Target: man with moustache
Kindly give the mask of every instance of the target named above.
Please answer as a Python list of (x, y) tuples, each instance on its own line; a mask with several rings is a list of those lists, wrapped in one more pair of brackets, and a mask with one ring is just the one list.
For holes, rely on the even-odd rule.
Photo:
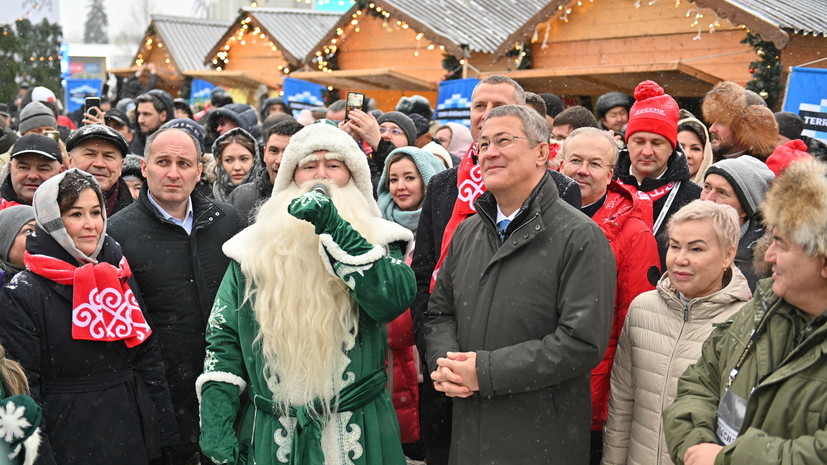
[(292, 136), (305, 127), (294, 120), (286, 120), (275, 124), (267, 132), (265, 136), (266, 142), (262, 159), (265, 169), (261, 173), (258, 179), (241, 185), (232, 191), (229, 197), (229, 203), (233, 205), (239, 213), (242, 219), (243, 226), (247, 226), (253, 222), (259, 206), (269, 198), (272, 192), (274, 182), (280, 166), (283, 154)]
[(107, 217), (111, 217), (131, 204), (133, 200), (129, 188), (121, 178), (124, 159), (129, 152), (127, 143), (123, 136), (113, 128), (100, 124), (90, 124), (73, 131), (66, 140), (66, 146), (69, 156), (69, 168), (77, 168), (94, 176), (100, 185), (104, 195)]
[(239, 214), (229, 205), (203, 197), (195, 188), (202, 171), (200, 145), (192, 134), (180, 128), (162, 128), (149, 137), (141, 169), (146, 180), (136, 201), (109, 221), (108, 233), (120, 243), (140, 287), (142, 296), (161, 346), (161, 351), (181, 439), (181, 443), (162, 449), (163, 465), (184, 465), (198, 453), (199, 419), (195, 382), (201, 371), (205, 350), (205, 330), (212, 304), (229, 260), (220, 250), (222, 244), (240, 230)]
[(715, 162), (744, 155), (750, 155), (764, 161), (771, 155), (778, 143), (778, 125), (773, 113), (759, 95), (742, 87), (734, 82), (722, 81), (715, 85), (705, 96), (702, 106), (703, 119), (711, 124), (709, 130)]
[[(232, 260), (214, 303), (207, 330), (208, 347), (203, 372), (195, 385), (201, 400), (201, 449), (214, 463), (284, 463), (317, 465), (350, 461), (372, 465), (405, 465), (396, 416), (386, 386), (387, 335), (383, 324), (394, 319), (407, 308), (415, 292), (414, 274), (401, 260), (413, 236), (407, 229), (382, 219), (373, 192), (367, 160), (352, 137), (329, 123), (316, 123), (294, 134), (283, 156), (270, 199), (260, 209), (255, 222), (224, 245), (223, 250)], [(241, 393), (250, 400), (242, 406)]]

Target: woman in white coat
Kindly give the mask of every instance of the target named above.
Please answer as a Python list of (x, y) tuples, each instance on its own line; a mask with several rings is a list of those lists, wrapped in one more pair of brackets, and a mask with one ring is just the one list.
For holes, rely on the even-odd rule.
[(642, 294), (632, 302), (620, 339), (612, 371), (609, 410), (604, 436), (603, 464), (668, 465), (672, 463), (665, 442), (661, 417), (663, 410), (675, 399), (678, 379), (688, 367), (700, 357), (702, 344), (713, 329), (714, 324), (726, 321), (750, 299), (751, 293), (745, 277), (733, 264), (740, 230), (737, 214), (732, 207), (699, 200), (686, 205), (673, 216), (668, 226), (669, 244), (666, 257), (667, 271), (661, 278), (656, 289)]

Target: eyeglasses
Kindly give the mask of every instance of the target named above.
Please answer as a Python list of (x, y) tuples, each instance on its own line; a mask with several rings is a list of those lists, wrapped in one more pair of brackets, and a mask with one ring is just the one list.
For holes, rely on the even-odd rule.
[(498, 134), (490, 141), (484, 138), (479, 141), (477, 145), (479, 154), (483, 154), (487, 152), (492, 144), (499, 149), (504, 149), (512, 147), (515, 139), (523, 139), (528, 141), (537, 143), (542, 142), (525, 137), (519, 136), (515, 136), (508, 134)]
[[(592, 161), (585, 164), (587, 168), (590, 172), (598, 171), (607, 167), (608, 166), (596, 161)], [(583, 160), (576, 158), (571, 159), (564, 162), (564, 163), (568, 164), (578, 169), (584, 164)]]
[(396, 136), (405, 134), (404, 133), (404, 131), (398, 128), (393, 128), (381, 127), (380, 125), (379, 130), (380, 134), (390, 133), (392, 135), (396, 135)]

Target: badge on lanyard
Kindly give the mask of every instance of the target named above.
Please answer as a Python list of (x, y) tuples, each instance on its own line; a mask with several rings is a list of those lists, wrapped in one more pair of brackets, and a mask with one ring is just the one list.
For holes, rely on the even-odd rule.
[(747, 404), (747, 400), (736, 394), (728, 387), (719, 402), (717, 417), (716, 435), (720, 444), (726, 446), (732, 443), (737, 438), (745, 417)]

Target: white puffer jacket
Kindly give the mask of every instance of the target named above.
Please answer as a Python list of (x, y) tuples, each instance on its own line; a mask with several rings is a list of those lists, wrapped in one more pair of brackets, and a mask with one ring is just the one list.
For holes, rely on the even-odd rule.
[(702, 345), (713, 329), (713, 324), (726, 321), (752, 297), (746, 278), (733, 264), (724, 277), (731, 276), (728, 283), (723, 289), (708, 296), (694, 299), (684, 306), (666, 274), (661, 277), (656, 290), (641, 294), (632, 302), (621, 335), (612, 371), (609, 410), (604, 436), (603, 465), (667, 465), (672, 464), (663, 434), (661, 413), (675, 399), (678, 380), (685, 370), (700, 357)]

